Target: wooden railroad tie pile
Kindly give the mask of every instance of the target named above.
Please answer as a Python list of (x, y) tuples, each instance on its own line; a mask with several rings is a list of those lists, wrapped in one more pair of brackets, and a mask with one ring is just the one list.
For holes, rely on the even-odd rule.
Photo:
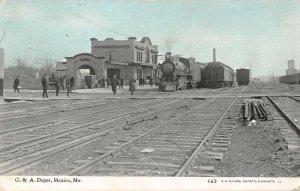
[(239, 119), (248, 124), (248, 126), (250, 126), (255, 125), (257, 121), (266, 120), (273, 120), (273, 119), (270, 113), (264, 104), (264, 103), (262, 100), (258, 99), (245, 99), (241, 109), (241, 111), (239, 115)]

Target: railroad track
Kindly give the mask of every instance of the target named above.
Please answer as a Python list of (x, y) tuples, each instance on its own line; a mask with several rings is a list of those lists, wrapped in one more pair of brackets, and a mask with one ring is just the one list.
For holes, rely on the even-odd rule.
[(264, 101), (269, 103), (268, 106), (275, 120), (275, 121), (280, 128), (285, 137), (286, 142), (287, 141), (288, 145), (288, 149), (292, 152), (292, 156), (293, 160), (289, 164), (291, 169), (295, 171), (299, 170), (300, 164), (300, 138), (299, 140), (300, 132), (299, 125), (300, 115), (300, 111), (299, 109), (300, 105), (299, 100), (296, 99), (291, 97), (267, 97)]
[(239, 93), (244, 91), (244, 89), (248, 86), (242, 87), (244, 86), (236, 86), (238, 87), (234, 87), (225, 92), (228, 93), (230, 92), (231, 93)]
[(279, 92), (284, 91), (288, 91), (288, 86), (286, 84), (272, 83), (263, 83), (265, 84), (259, 83), (253, 83), (255, 88), (259, 90), (260, 91), (270, 91), (274, 92), (275, 91)]
[(221, 92), (225, 90), (226, 92), (228, 89), (229, 88), (229, 90), (232, 89), (228, 87), (223, 87), (223, 88), (212, 89), (208, 92)]
[(72, 104), (56, 104), (48, 106), (40, 106), (32, 108), (24, 108), (16, 109), (16, 111), (11, 111), (1, 112), (0, 115), (0, 119), (5, 120), (10, 120), (16, 118), (27, 117), (31, 115), (36, 115), (47, 114), (51, 112), (69, 111), (70, 110), (80, 109), (93, 107), (106, 104), (106, 102), (94, 103), (96, 102), (94, 99), (93, 101), (89, 101)]
[[(215, 92), (220, 95), (226, 95), (226, 93), (237, 93), (242, 92), (244, 91), (243, 87), (222, 87), (224, 88), (212, 89), (206, 90), (200, 93), (204, 94), (211, 93), (211, 92)], [(193, 94), (196, 92), (194, 91), (176, 91), (182, 95), (188, 95)]]
[[(11, 128), (0, 131), (0, 138), (2, 139), (2, 143), (5, 138), (3, 138), (3, 134), (4, 135), (15, 133), (19, 133), (28, 130), (32, 131), (33, 129), (44, 128), (55, 128), (57, 125), (73, 121), (73, 123), (75, 123), (74, 120), (80, 120), (85, 117), (98, 115), (104, 112), (106, 112), (121, 109), (119, 108), (124, 107), (128, 108), (128, 104), (124, 102), (125, 106), (121, 106), (124, 104), (116, 106), (115, 106), (112, 104), (108, 105), (106, 105), (110, 107), (103, 110), (102, 107), (100, 111), (92, 112), (90, 112), (73, 116), (71, 117), (66, 117), (48, 121), (44, 121), (40, 123), (32, 124), (15, 128), (11, 129)], [(132, 104), (132, 106), (138, 106), (142, 104), (146, 104), (152, 102), (150, 101), (140, 101), (142, 102), (137, 102)], [(95, 104), (95, 107), (99, 105)], [(22, 134), (21, 136), (23, 137), (24, 135)], [(16, 134), (12, 135), (15, 136), (16, 136)], [(15, 139), (15, 137), (12, 138)]]
[(72, 170), (68, 175), (108, 175), (145, 176), (184, 176), (185, 169), (189, 167), (199, 151), (213, 134), (222, 122), (227, 112), (235, 102), (237, 98), (215, 98), (205, 103), (198, 105), (187, 111), (151, 129), (144, 127), (136, 137), (123, 143), (117, 147), (99, 156)]
[(249, 85), (245, 86), (244, 86), (242, 90), (239, 92), (243, 92), (247, 90), (248, 86)]
[(295, 98), (291, 97), (267, 97), (268, 99), (276, 108), (291, 125), (291, 126), (297, 134), (299, 137), (300, 135), (300, 128), (297, 122), (300, 121), (300, 111), (299, 109), (300, 105), (300, 101)]
[[(131, 121), (131, 123), (138, 123), (139, 118), (143, 120), (148, 120), (154, 115), (153, 112), (157, 115), (158, 113), (178, 107), (181, 108), (186, 107), (186, 103), (179, 102), (179, 105), (174, 103), (179, 101), (178, 100), (174, 100), (163, 104), (159, 103), (154, 106), (152, 102), (147, 104), (153, 105), (146, 108), (138, 109), (128, 112), (128, 107), (126, 113), (121, 113), (126, 111), (126, 109), (122, 110), (121, 109), (116, 113), (111, 112), (103, 119), (95, 121), (50, 134), (21, 142), (1, 147), (2, 152), (0, 154), (0, 174), (6, 174), (21, 169), (25, 166), (44, 159), (64, 150), (72, 148), (79, 145), (83, 145), (100, 138), (127, 125), (128, 125), (124, 119), (133, 115), (135, 116)], [(144, 112), (150, 112), (150, 114), (139, 116)], [(172, 104), (174, 107), (166, 106)]]
[(25, 109), (29, 110), (38, 109), (42, 108), (43, 109), (52, 107), (67, 106), (72, 104), (73, 105), (79, 104), (90, 103), (95, 100), (81, 101), (73, 100), (70, 102), (71, 100), (45, 100), (41, 101), (31, 101), (17, 102), (13, 102), (5, 104), (1, 107), (0, 111), (1, 113), (8, 112), (15, 112), (21, 110), (25, 110)]
[(201, 177), (217, 177), (215, 166), (222, 162), (230, 146), (231, 142), (231, 137), (236, 127), (236, 117), (240, 111), (240, 108), (242, 104), (243, 99), (237, 99), (234, 104), (230, 107), (229, 106), (227, 110), (217, 122), (214, 126), (214, 132), (209, 134), (206, 141), (203, 146), (204, 147), (199, 147), (197, 151), (194, 151), (194, 156), (186, 163), (186, 167), (176, 174), (176, 176)]

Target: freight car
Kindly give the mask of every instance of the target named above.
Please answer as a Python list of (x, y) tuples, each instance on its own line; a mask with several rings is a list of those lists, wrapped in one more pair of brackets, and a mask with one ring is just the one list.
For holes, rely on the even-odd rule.
[(223, 87), (230, 86), (233, 84), (234, 78), (234, 70), (230, 67), (220, 62), (218, 62), (214, 61), (207, 64), (207, 65), (205, 68), (205, 83), (206, 87), (211, 88), (219, 88)]
[(279, 77), (279, 82), (282, 83), (295, 84), (299, 84), (300, 82), (300, 73), (298, 73), (296, 74), (288, 75)]
[(236, 69), (236, 80), (239, 86), (242, 85), (248, 85), (248, 84), (250, 80), (250, 71), (251, 70), (242, 68), (240, 69)]

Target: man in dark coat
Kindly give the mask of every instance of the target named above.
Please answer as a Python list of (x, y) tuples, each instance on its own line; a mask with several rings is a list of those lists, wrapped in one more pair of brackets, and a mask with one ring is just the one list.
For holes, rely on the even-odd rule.
[(45, 73), (42, 79), (43, 93), (43, 98), (46, 98), (44, 97), (48, 98), (47, 90), (48, 88), (48, 82), (46, 76), (46, 75)]
[(73, 75), (70, 79), (70, 93), (74, 87), (74, 81), (75, 83), (74, 78)]
[(19, 76), (17, 76), (14, 81), (13, 88), (15, 93), (17, 90), (19, 93), (19, 86), (18, 88), (19, 84)]
[(59, 94), (60, 86), (60, 82), (58, 76), (55, 80), (56, 96), (60, 95)]
[(106, 80), (107, 87), (108, 89), (111, 84), (109, 76)]
[(146, 85), (145, 84), (145, 80), (146, 79), (142, 78), (142, 86)]
[(71, 90), (70, 81), (70, 77), (67, 77), (66, 80), (66, 84), (67, 96), (69, 97), (70, 92)]
[(135, 90), (136, 90), (136, 87), (135, 82), (136, 84), (135, 76), (133, 76), (129, 81), (129, 90), (131, 93), (131, 95), (133, 95)]
[(119, 83), (119, 89), (123, 89), (124, 79), (122, 78), (120, 78)]
[(153, 85), (153, 80), (151, 76), (149, 80), (149, 86), (150, 84), (152, 88)]
[(115, 76), (117, 75), (113, 75), (113, 77), (111, 81), (112, 91), (113, 91), (113, 95), (115, 95), (117, 91), (118, 81), (117, 77)]

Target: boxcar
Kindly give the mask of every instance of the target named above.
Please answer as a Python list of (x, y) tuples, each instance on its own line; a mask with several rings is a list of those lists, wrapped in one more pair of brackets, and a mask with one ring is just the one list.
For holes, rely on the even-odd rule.
[(250, 80), (250, 70), (248, 69), (240, 68), (242, 69), (237, 69), (236, 72), (236, 80), (239, 86), (242, 85), (248, 85), (248, 84)]
[(205, 81), (206, 87), (213, 88), (218, 88), (223, 87), (230, 86), (233, 84), (234, 76), (234, 70), (228, 66), (220, 62), (209, 62), (205, 68)]

